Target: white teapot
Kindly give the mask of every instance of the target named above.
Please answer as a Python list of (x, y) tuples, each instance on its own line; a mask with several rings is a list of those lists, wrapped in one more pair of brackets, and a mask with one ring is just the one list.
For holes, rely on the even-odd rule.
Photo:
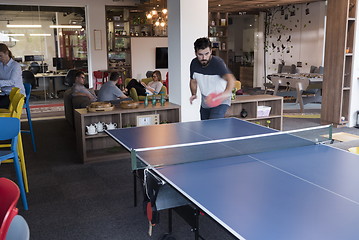
[(98, 133), (99, 132), (103, 132), (104, 131), (104, 127), (105, 123), (103, 122), (97, 122), (99, 123), (95, 123), (95, 125)]
[(117, 125), (116, 123), (108, 123), (110, 124), (106, 124), (106, 129), (109, 130), (114, 129), (118, 126)]
[(97, 133), (96, 126), (94, 124), (90, 124), (92, 125), (86, 126), (87, 132), (89, 134), (96, 134)]

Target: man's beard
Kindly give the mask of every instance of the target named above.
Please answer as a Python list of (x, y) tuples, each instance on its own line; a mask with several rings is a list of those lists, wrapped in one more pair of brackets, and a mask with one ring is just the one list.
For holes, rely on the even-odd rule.
[(206, 60), (202, 60), (201, 62), (202, 66), (204, 66), (208, 65), (208, 62), (210, 61)]

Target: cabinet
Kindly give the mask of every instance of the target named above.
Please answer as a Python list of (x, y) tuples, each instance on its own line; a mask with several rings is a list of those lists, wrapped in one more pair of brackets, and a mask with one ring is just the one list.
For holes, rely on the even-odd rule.
[(354, 41), (356, 18), (356, 0), (343, 0), (339, 1), (335, 0), (329, 0), (327, 4), (327, 21), (325, 51), (323, 85), (321, 120), (321, 124), (334, 124), (334, 126), (340, 126), (348, 123), (349, 113), (349, 104), (351, 87)]
[(212, 47), (213, 55), (219, 56), (220, 57), (224, 60), (227, 65), (228, 63), (228, 13), (216, 12), (209, 12), (209, 29), (208, 36), (212, 43)]
[[(230, 108), (227, 110), (226, 117), (236, 117), (248, 121), (252, 122), (279, 130), (282, 130), (283, 114), (283, 97), (278, 96), (266, 95), (251, 95), (249, 96), (241, 95), (232, 100)], [(263, 117), (258, 116), (258, 106), (266, 106), (271, 107), (269, 116)], [(245, 118), (241, 118), (240, 114), (244, 108), (248, 114)]]
[(158, 104), (155, 106), (150, 105), (146, 107), (141, 103), (137, 109), (126, 109), (116, 108), (112, 111), (104, 112), (88, 112), (87, 109), (74, 109), (75, 119), (75, 126), (77, 147), (77, 151), (82, 162), (85, 163), (99, 161), (115, 160), (120, 158), (129, 157), (128, 151), (124, 149), (116, 142), (105, 133), (98, 133), (94, 135), (86, 135), (86, 126), (99, 122), (110, 123), (116, 123), (119, 128), (136, 126), (137, 116), (142, 115), (146, 115), (159, 114), (159, 119), (160, 123), (172, 123), (180, 121), (180, 106), (172, 103), (166, 102), (164, 106)]

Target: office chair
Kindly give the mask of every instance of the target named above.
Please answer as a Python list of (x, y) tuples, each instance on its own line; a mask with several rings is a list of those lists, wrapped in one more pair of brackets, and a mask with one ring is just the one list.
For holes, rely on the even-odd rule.
[(37, 81), (36, 80), (35, 76), (33, 72), (29, 70), (24, 70), (22, 73), (23, 83), (27, 83), (31, 84), (31, 88), (34, 89), (36, 89), (38, 85)]
[(68, 87), (72, 87), (73, 83), (74, 85), (75, 80), (75, 76), (78, 71), (79, 70), (74, 69), (70, 69), (67, 73), (66, 77), (64, 79), (63, 84)]

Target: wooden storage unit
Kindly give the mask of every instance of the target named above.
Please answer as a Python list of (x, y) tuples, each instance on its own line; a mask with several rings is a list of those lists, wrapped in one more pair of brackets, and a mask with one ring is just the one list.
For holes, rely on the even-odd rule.
[[(226, 114), (226, 117), (237, 117), (244, 120), (249, 121), (266, 126), (270, 127), (275, 129), (282, 130), (283, 114), (283, 97), (278, 96), (266, 95), (253, 95), (247, 96), (236, 96), (236, 100), (232, 100), (231, 105)], [(257, 113), (258, 111), (258, 106), (267, 106), (271, 107), (269, 116), (265, 117), (258, 117)], [(244, 108), (248, 114), (246, 118), (243, 118), (239, 115)]]
[(324, 62), (323, 91), (321, 117), (321, 124), (334, 124), (334, 126), (340, 126), (348, 123), (349, 115), (349, 106), (351, 86), (354, 42), (356, 15), (356, 0), (328, 0), (327, 9), (327, 16), (325, 60)]
[(99, 122), (110, 123), (116, 123), (119, 128), (136, 126), (137, 116), (140, 115), (144, 115), (159, 114), (161, 123), (172, 123), (180, 121), (180, 106), (178, 105), (166, 102), (165, 106), (161, 106), (158, 102), (156, 106), (150, 105), (146, 107), (141, 103), (137, 109), (126, 109), (116, 108), (112, 111), (104, 112), (88, 112), (87, 109), (75, 109), (75, 124), (77, 148), (78, 153), (83, 163), (99, 161), (115, 160), (124, 157), (129, 157), (128, 151), (124, 149), (116, 142), (105, 133), (98, 133), (95, 135), (86, 135), (86, 126)]
[(243, 87), (248, 87), (252, 88), (253, 86), (253, 67), (251, 66), (240, 66), (240, 70), (239, 79), (240, 80)]
[(209, 31), (208, 35), (210, 40), (211, 40), (212, 44), (213, 55), (215, 55), (221, 57), (228, 66), (228, 13), (216, 12), (209, 12)]

